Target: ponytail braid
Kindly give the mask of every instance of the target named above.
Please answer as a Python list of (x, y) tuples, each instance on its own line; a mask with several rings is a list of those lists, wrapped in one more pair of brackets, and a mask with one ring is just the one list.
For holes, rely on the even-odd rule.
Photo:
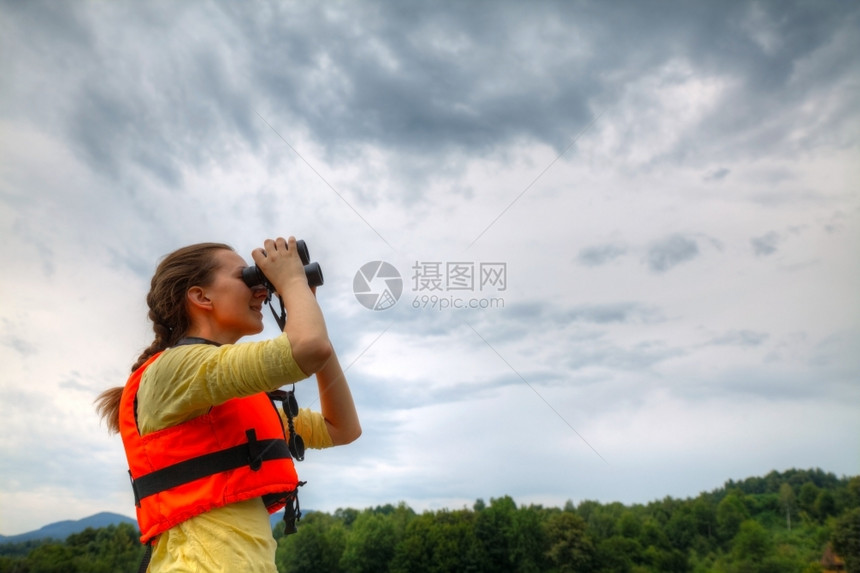
[[(233, 250), (230, 246), (220, 243), (201, 243), (181, 248), (166, 256), (158, 266), (151, 282), (151, 288), (147, 296), (147, 303), (149, 308), (148, 317), (153, 322), (154, 340), (140, 355), (130, 370), (135, 371), (154, 355), (176, 344), (187, 332), (191, 326), (190, 319), (186, 305), (186, 294), (192, 286), (206, 286), (210, 284), (218, 264), (214, 254), (219, 250)], [(119, 433), (119, 406), (123, 390), (121, 386), (105, 390), (95, 400), (96, 410), (100, 417), (106, 421), (110, 433)]]

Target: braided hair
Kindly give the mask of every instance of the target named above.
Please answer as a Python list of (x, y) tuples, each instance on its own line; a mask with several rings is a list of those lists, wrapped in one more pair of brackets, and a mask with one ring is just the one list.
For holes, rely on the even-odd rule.
[[(174, 345), (186, 335), (191, 326), (190, 318), (186, 303), (186, 294), (192, 286), (206, 286), (210, 284), (219, 265), (214, 253), (220, 250), (234, 250), (230, 246), (220, 243), (200, 243), (181, 248), (167, 255), (159, 264), (151, 280), (151, 287), (146, 300), (149, 308), (148, 317), (152, 323), (155, 336), (153, 342), (140, 355), (130, 370), (135, 371), (154, 355)], [(119, 430), (119, 405), (124, 386), (107, 389), (99, 395), (95, 401), (97, 413), (107, 422), (109, 432), (116, 434)]]

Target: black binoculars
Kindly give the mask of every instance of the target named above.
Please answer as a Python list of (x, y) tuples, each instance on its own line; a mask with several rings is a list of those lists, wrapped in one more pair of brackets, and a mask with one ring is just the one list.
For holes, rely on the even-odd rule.
[[(320, 265), (315, 262), (310, 262), (309, 253), (306, 244), (304, 240), (297, 240), (296, 245), (298, 253), (303, 264), (309, 287), (316, 287), (324, 284), (323, 274)], [(246, 285), (252, 288), (259, 285), (263, 285), (271, 292), (276, 292), (275, 287), (257, 266), (251, 266), (243, 269), (242, 274), (242, 278)]]

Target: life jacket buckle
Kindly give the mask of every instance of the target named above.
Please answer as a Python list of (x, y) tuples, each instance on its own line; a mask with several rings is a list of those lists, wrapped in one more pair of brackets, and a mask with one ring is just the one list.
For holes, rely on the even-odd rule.
[(258, 471), (262, 467), (264, 451), (263, 446), (256, 438), (256, 432), (254, 428), (246, 430), (246, 437), (248, 438), (249, 460), (249, 466), (252, 471)]

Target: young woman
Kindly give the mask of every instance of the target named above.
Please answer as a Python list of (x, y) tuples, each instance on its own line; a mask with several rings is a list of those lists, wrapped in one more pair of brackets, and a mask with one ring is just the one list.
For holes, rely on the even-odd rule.
[[(150, 572), (169, 571), (277, 571), (274, 561), (276, 545), (271, 533), (269, 513), (285, 507), (288, 514), (295, 510), (298, 481), (291, 456), (301, 458), (300, 435), (307, 447), (322, 448), (349, 443), (359, 437), (361, 430), (351, 393), (327, 334), (322, 312), (308, 283), (294, 238), (270, 240), (252, 253), (253, 260), (277, 290), (288, 316), (281, 335), (269, 340), (236, 344), (242, 336), (259, 333), (263, 328), (262, 307), (268, 292), (262, 287), (249, 288), (241, 278), (246, 262), (226, 244), (206, 243), (181, 248), (164, 258), (153, 276), (147, 300), (156, 338), (134, 364), (127, 386), (107, 390), (97, 398), (97, 408), (112, 432), (121, 434), (128, 459), (143, 542), (151, 546)], [(315, 373), (320, 395), (321, 413), (296, 409), (294, 400), (284, 400), (280, 414), (266, 393), (308, 377)]]

